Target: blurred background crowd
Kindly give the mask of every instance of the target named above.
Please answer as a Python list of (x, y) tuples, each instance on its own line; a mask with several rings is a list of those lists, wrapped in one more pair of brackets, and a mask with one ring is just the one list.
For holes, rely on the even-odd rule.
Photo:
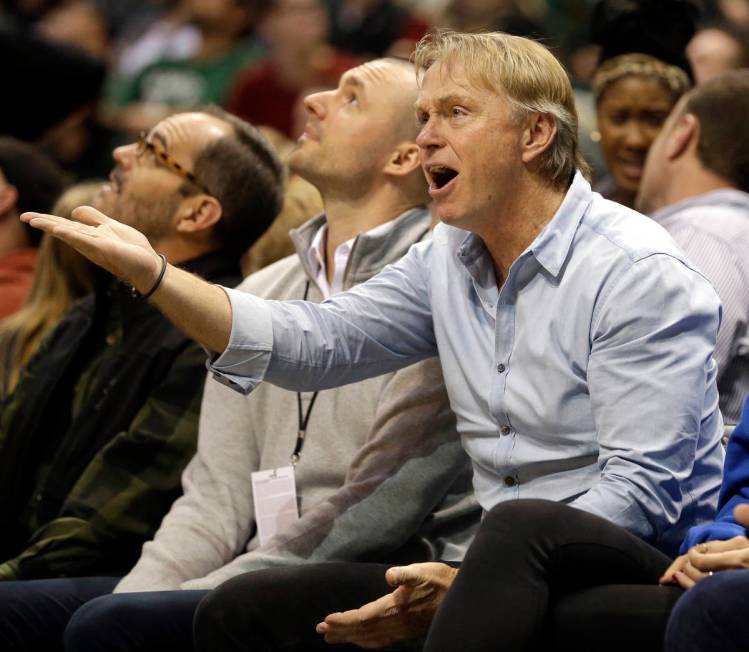
[[(275, 129), (279, 146), (284, 138), (295, 139), (301, 132), (305, 118), (300, 99), (312, 90), (334, 86), (342, 72), (364, 60), (389, 54), (408, 56), (417, 40), (433, 27), (448, 27), (463, 31), (498, 30), (542, 39), (567, 66), (580, 93), (585, 137), (596, 130), (587, 95), (601, 50), (591, 29), (591, 0), (5, 0), (0, 5), (0, 35), (6, 70), (10, 69), (12, 101), (6, 100), (0, 132), (37, 142), (75, 178), (106, 177), (111, 166), (111, 149), (120, 142), (129, 142), (171, 112), (213, 102), (248, 120)], [(748, 56), (749, 4), (748, 0), (706, 0), (700, 26), (710, 29), (687, 49), (698, 79), (724, 68), (745, 65)], [(603, 164), (596, 150), (589, 151), (597, 177), (604, 174)]]
[[(6, 93), (0, 107), (0, 170), (20, 170), (18, 142), (32, 144), (61, 169), (46, 186), (35, 172), (41, 163), (33, 157), (11, 182), (23, 197), (15, 208), (68, 212), (94, 195), (111, 170), (113, 148), (135, 140), (167, 115), (214, 103), (260, 127), (283, 159), (305, 126), (304, 98), (308, 93), (334, 87), (342, 73), (364, 61), (386, 55), (408, 57), (418, 40), (431, 29), (444, 27), (464, 31), (497, 30), (537, 38), (550, 47), (569, 70), (577, 94), (581, 142), (599, 192), (631, 207), (650, 144), (679, 97), (687, 88), (725, 70), (749, 66), (749, 0), (699, 0), (671, 3), (651, 2), (653, 18), (632, 25), (615, 13), (595, 15), (594, 0), (1, 0), (0, 5), (0, 56), (4, 62)], [(45, 245), (48, 269), (70, 269), (66, 277), (44, 272), (46, 263), (37, 264), (36, 288), (31, 287), (40, 242), (38, 236), (5, 219), (2, 252), (1, 279), (0, 320), (16, 312), (14, 321), (0, 323), (0, 334), (24, 332), (11, 348), (14, 361), (3, 364), (6, 384), (73, 299), (91, 291), (84, 264), (58, 258), (73, 255), (52, 244)], [(242, 259), (245, 275), (293, 251), (287, 233), (323, 208), (316, 188), (293, 175), (287, 179), (285, 206), (275, 223)], [(664, 71), (637, 68), (642, 64), (619, 58), (626, 52), (643, 52), (685, 71), (684, 79), (671, 79)], [(54, 208), (50, 199), (75, 182), (80, 182)], [(26, 313), (16, 313), (26, 300)]]

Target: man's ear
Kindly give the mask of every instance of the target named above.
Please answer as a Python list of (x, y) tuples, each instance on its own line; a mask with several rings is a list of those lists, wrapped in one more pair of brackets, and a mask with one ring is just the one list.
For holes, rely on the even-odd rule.
[(222, 213), (222, 209), (221, 205), (216, 198), (205, 194), (200, 194), (185, 198), (181, 203), (176, 214), (176, 229), (178, 233), (196, 233), (208, 230), (212, 227), (221, 219)]
[(557, 124), (556, 117), (550, 113), (532, 113), (528, 118), (527, 124), (522, 136), (521, 144), (522, 152), (522, 159), (524, 163), (530, 163), (537, 159), (540, 155), (550, 147), (553, 142), (557, 132)]
[(667, 136), (666, 153), (668, 160), (674, 160), (682, 156), (693, 144), (695, 147), (699, 139), (699, 133), (700, 129), (698, 119), (692, 114), (686, 113), (680, 117)]
[(0, 216), (15, 210), (18, 199), (18, 192), (15, 186), (9, 183), (0, 181)]
[(396, 176), (406, 176), (420, 168), (419, 147), (413, 142), (406, 141), (398, 144), (393, 151), (384, 168), (385, 174)]

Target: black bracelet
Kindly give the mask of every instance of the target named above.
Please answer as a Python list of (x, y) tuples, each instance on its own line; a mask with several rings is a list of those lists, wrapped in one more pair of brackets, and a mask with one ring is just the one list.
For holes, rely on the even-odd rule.
[(131, 293), (134, 298), (139, 298), (144, 301), (148, 300), (158, 289), (164, 277), (168, 264), (167, 257), (163, 254), (158, 254), (162, 261), (161, 269), (159, 275), (151, 289), (146, 294), (142, 295), (133, 287), (131, 287)]

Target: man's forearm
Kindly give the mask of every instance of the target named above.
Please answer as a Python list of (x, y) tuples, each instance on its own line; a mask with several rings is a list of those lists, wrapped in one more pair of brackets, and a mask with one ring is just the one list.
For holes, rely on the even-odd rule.
[(166, 317), (192, 339), (208, 349), (217, 353), (223, 352), (228, 345), (232, 326), (232, 311), (231, 304), (225, 292), (218, 286), (209, 283), (192, 274), (170, 265), (159, 287), (150, 300)]
[(159, 287), (150, 300), (178, 327), (209, 350), (221, 353), (229, 343), (232, 322), (231, 305), (226, 295), (219, 287), (211, 285), (195, 276), (171, 266), (167, 266), (165, 275), (159, 282), (162, 260), (145, 236), (133, 228), (119, 222), (90, 207), (74, 209), (71, 221), (52, 215), (33, 213), (23, 213), (22, 220), (62, 240), (93, 262), (134, 287), (142, 294), (151, 294), (156, 283)]

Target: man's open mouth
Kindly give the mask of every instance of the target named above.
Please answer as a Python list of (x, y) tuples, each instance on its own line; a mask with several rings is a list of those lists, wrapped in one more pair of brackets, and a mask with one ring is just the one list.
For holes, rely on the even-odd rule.
[(429, 167), (428, 171), (432, 184), (436, 189), (440, 189), (444, 187), (452, 181), (458, 175), (457, 171), (446, 166), (437, 165)]

